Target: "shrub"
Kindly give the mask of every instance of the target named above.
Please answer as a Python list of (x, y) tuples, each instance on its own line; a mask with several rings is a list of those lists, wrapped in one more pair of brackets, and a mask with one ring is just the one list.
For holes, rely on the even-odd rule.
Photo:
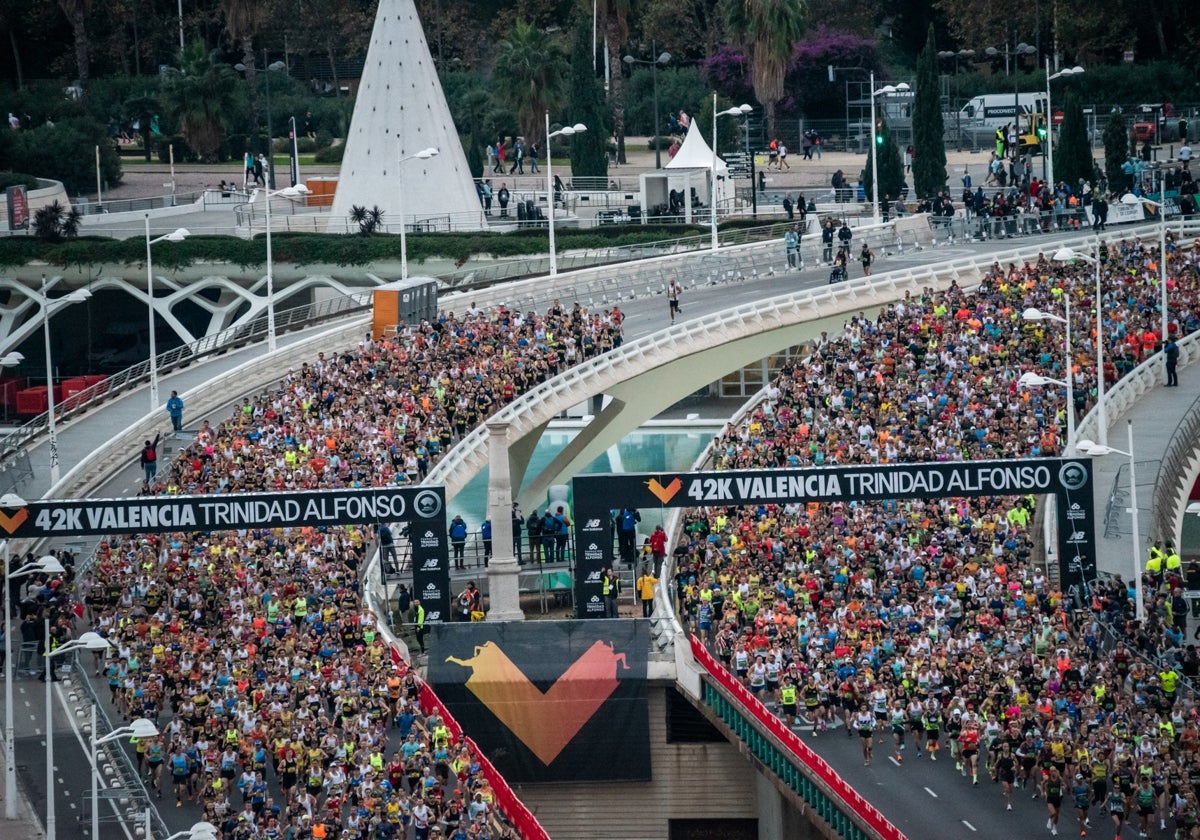
[(317, 151), (314, 159), (316, 163), (335, 164), (341, 164), (345, 150), (345, 143), (341, 143)]
[(40, 126), (19, 132), (7, 146), (11, 170), (31, 173), (38, 177), (61, 180), (69, 193), (83, 194), (95, 188), (95, 147), (100, 146), (102, 178), (111, 186), (121, 181), (121, 163), (118, 153), (107, 136), (105, 126), (89, 118), (68, 118), (52, 126)]
[(190, 163), (198, 161), (199, 157), (194, 150), (189, 147), (185, 139), (179, 135), (167, 137), (160, 137), (156, 139), (157, 155), (161, 163), (169, 163), (172, 152), (176, 163)]
[(0, 172), (0, 193), (11, 186), (25, 186), (30, 190), (38, 189), (40, 185), (37, 177), (23, 173), (9, 172)]

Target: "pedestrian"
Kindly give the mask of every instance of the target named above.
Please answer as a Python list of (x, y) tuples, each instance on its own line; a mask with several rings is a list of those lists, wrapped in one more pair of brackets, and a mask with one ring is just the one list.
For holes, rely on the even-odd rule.
[(166, 409), (171, 420), (172, 424), (172, 431), (177, 432), (182, 431), (182, 420), (184, 404), (177, 392), (173, 390), (169, 399), (166, 404)]
[(515, 173), (520, 174), (524, 174), (524, 162), (525, 150), (523, 137), (517, 137), (513, 146), (513, 161), (508, 173), (510, 175)]
[(504, 174), (507, 151), (503, 137), (501, 137), (496, 147), (496, 162), (492, 169), (493, 174), (497, 173)]
[(786, 231), (784, 239), (785, 245), (787, 264), (789, 270), (797, 269), (797, 259), (799, 248), (799, 237), (797, 227), (794, 226)]
[(620, 585), (618, 577), (611, 568), (605, 568), (602, 572), (601, 587), (605, 613), (605, 618), (618, 618), (618, 602)]
[(853, 232), (849, 226), (848, 221), (844, 219), (840, 228), (837, 233), (839, 244), (839, 252), (843, 253), (846, 258), (849, 258), (851, 241), (853, 236)]
[(255, 180), (255, 159), (251, 151), (247, 150), (244, 155), (243, 161), (244, 163), (244, 169), (243, 188), (245, 189), (249, 184)]
[(317, 137), (315, 127), (315, 122), (313, 114), (310, 109), (306, 114), (304, 120), (304, 127), (305, 135), (311, 140), (316, 141)]
[(485, 567), (488, 565), (492, 556), (493, 545), (492, 538), (492, 526), (490, 519), (486, 519), (481, 523), (480, 536), (483, 544), (484, 556), (484, 563)]
[(456, 599), (456, 616), (459, 621), (468, 622), (472, 621), (472, 613), (479, 611), (481, 604), (481, 596), (474, 581), (470, 581)]
[(636, 583), (636, 588), (642, 607), (642, 614), (644, 618), (649, 618), (652, 613), (655, 588), (660, 580), (653, 576), (648, 565), (644, 565), (641, 574)]
[(453, 552), (454, 568), (460, 570), (465, 568), (465, 546), (467, 534), (467, 527), (461, 515), (455, 515), (449, 527), (448, 532)]
[(426, 617), (425, 609), (419, 600), (413, 600), (412, 607), (415, 613), (415, 633), (419, 648), (422, 654), (426, 653), (426, 647), (425, 640), (428, 630), (425, 623)]
[(538, 144), (534, 142), (529, 145), (530, 172), (535, 174), (540, 172), (538, 160), (539, 154)]
[(832, 263), (833, 259), (833, 247), (835, 232), (832, 219), (826, 219), (822, 228), (823, 262)]
[(670, 320), (671, 325), (675, 323), (676, 317), (680, 312), (679, 299), (682, 288), (676, 280), (672, 280), (668, 288), (668, 296)]
[(485, 215), (490, 217), (493, 200), (493, 190), (489, 180), (484, 180), (481, 188)]
[(662, 525), (657, 525), (648, 540), (655, 571), (661, 569), (665, 560), (667, 543), (667, 535)]
[(399, 574), (398, 561), (393, 532), (388, 524), (382, 523), (378, 526), (377, 533), (379, 545), (380, 561), (387, 574)]
[(522, 539), (521, 534), (524, 522), (517, 503), (513, 501), (512, 506), (511, 518), (513, 542), (513, 555), (522, 565), (524, 562), (522, 555)]
[(489, 142), (486, 147), (487, 168), (491, 172), (495, 172), (496, 156), (496, 149), (494, 145)]
[(1167, 387), (1178, 387), (1177, 367), (1179, 355), (1179, 348), (1174, 340), (1168, 339), (1165, 349), (1165, 362), (1167, 379), (1166, 384)]
[(910, 144), (906, 149), (904, 155), (904, 170), (906, 173), (910, 173), (912, 169), (912, 165), (914, 154), (914, 147)]
[(786, 161), (788, 151), (786, 145), (781, 141), (778, 146), (778, 167), (781, 171), (785, 167), (790, 170), (790, 164)]
[(871, 267), (874, 261), (874, 255), (865, 241), (860, 252), (860, 260), (862, 265), (864, 276), (871, 276)]
[(618, 552), (620, 560), (633, 565), (636, 553), (636, 534), (637, 524), (641, 522), (640, 512), (634, 508), (625, 507), (617, 517)]
[(565, 563), (567, 559), (567, 552), (570, 530), (572, 523), (563, 506), (558, 506), (554, 515), (555, 525), (555, 541), (556, 551), (555, 558), (556, 562)]
[(812, 154), (815, 154), (817, 160), (821, 160), (822, 156), (822, 141), (818, 131), (813, 129), (812, 136)]
[(794, 218), (794, 203), (790, 193), (784, 196), (782, 204), (783, 209), (787, 217), (788, 221), (792, 221)]
[(510, 200), (510, 194), (506, 184), (502, 182), (499, 192), (496, 195), (500, 210), (500, 217), (504, 218), (508, 216), (508, 212), (507, 208)]
[(256, 186), (266, 187), (266, 169), (267, 167), (265, 155), (260, 153), (253, 163), (253, 175)]
[(161, 439), (161, 433), (158, 433), (153, 440), (146, 440), (140, 456), (140, 463), (143, 468), (146, 482), (148, 484), (152, 483), (156, 477), (157, 469), (157, 447)]
[(556, 561), (556, 550), (558, 522), (550, 508), (547, 508), (542, 520), (542, 550), (545, 562), (552, 563)]
[(543, 519), (535, 507), (526, 521), (526, 530), (529, 542), (529, 563), (537, 563), (541, 561), (541, 551), (542, 543), (541, 539), (543, 524)]

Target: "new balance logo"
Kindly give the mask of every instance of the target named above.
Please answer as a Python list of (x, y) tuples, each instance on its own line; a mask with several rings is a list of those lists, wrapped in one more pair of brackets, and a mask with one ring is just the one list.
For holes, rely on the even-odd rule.
[(600, 525), (600, 519), (589, 519), (584, 527), (585, 530), (599, 529)]

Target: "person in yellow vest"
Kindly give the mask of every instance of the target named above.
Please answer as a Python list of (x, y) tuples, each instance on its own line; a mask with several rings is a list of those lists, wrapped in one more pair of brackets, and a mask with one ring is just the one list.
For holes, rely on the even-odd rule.
[(1161, 584), (1164, 559), (1164, 555), (1158, 543), (1155, 543), (1150, 547), (1145, 569), (1147, 574), (1153, 579), (1156, 587)]
[(422, 655), (426, 652), (425, 638), (428, 630), (425, 624), (426, 613), (424, 608), (419, 600), (414, 600), (412, 606), (416, 618), (415, 625), (416, 638)]
[(642, 573), (636, 581), (636, 590), (642, 606), (643, 617), (649, 618), (653, 610), (653, 600), (656, 586), (660, 580), (652, 575), (648, 564), (643, 564)]
[(1182, 564), (1181, 557), (1169, 541), (1162, 553), (1164, 559), (1165, 573), (1168, 578), (1182, 575)]

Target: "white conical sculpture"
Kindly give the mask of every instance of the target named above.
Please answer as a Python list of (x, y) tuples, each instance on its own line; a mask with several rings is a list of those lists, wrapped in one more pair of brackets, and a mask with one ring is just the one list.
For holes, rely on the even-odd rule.
[[(410, 225), (417, 220), (433, 220), (435, 229), (443, 229), (448, 219), (456, 229), (486, 229), (475, 186), (432, 59), (413, 0), (380, 0), (355, 106), (331, 214), (331, 231), (344, 230), (353, 206), (378, 207), (384, 211), (383, 225), (391, 232), (399, 232), (400, 210)], [(439, 150), (435, 157), (399, 161), (431, 147)]]

